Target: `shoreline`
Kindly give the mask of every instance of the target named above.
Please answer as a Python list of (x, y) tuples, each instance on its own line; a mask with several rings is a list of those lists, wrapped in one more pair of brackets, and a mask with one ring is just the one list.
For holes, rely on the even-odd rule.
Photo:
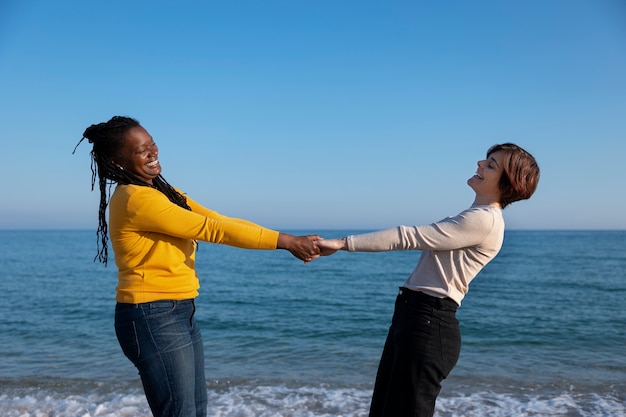
[[(286, 383), (255, 380), (207, 381), (209, 400), (209, 415), (215, 416), (330, 417), (366, 417), (372, 389), (325, 384)], [(458, 386), (444, 382), (444, 388), (437, 402), (438, 417), (471, 416), (510, 416), (514, 415), (583, 417), (592, 415), (598, 417), (621, 417), (626, 415), (626, 395), (623, 387), (614, 386), (609, 392), (587, 392), (582, 388), (557, 389), (540, 385), (523, 387), (472, 386), (468, 385)], [(94, 381), (50, 381), (28, 387), (20, 387), (18, 380), (9, 388), (1, 379), (0, 414), (4, 417), (17, 417), (47, 415), (64, 416), (83, 416), (150, 417), (150, 413), (139, 382), (130, 384), (123, 383), (111, 384)]]

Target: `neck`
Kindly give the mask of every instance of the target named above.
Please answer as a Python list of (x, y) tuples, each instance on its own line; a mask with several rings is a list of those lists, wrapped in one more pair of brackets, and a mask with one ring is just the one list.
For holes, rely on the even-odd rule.
[(499, 196), (479, 196), (477, 195), (474, 200), (473, 205), (486, 205), (498, 207), (502, 207), (499, 201)]

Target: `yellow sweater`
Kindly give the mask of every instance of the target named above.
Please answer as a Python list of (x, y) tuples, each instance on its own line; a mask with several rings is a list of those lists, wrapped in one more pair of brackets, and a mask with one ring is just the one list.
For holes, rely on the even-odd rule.
[(198, 295), (199, 282), (195, 269), (195, 251), (198, 240), (251, 249), (276, 249), (279, 232), (268, 229), (248, 221), (221, 215), (202, 206), (187, 197), (187, 202), (193, 211), (184, 209), (172, 203), (164, 194), (150, 187), (131, 185), (118, 185), (111, 197), (109, 208), (109, 222), (110, 238), (118, 271), (117, 301), (124, 303), (141, 303), (165, 299), (179, 300), (193, 298)]

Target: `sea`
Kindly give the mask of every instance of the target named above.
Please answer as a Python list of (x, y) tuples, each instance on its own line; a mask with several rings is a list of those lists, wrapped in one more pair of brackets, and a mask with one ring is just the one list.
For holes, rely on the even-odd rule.
[[(420, 252), (353, 253), (341, 252), (305, 264), (284, 251), (258, 251), (201, 243), (196, 257), (201, 286), (196, 315), (204, 335), (209, 417), (367, 417), (374, 379), (398, 289), (415, 266)], [(458, 311), (463, 341), (459, 362), (445, 382), (436, 406), (436, 417), (615, 417), (626, 416), (626, 231), (543, 231), (507, 230), (502, 251), (471, 283), (469, 292)], [(141, 417), (151, 416), (135, 368), (121, 353), (113, 329), (116, 270), (113, 262), (106, 266), (94, 261), (97, 240), (95, 230), (41, 231), (0, 230), (0, 417), (91, 416)], [(327, 239), (365, 231), (359, 230), (293, 230), (294, 234), (318, 233)]]

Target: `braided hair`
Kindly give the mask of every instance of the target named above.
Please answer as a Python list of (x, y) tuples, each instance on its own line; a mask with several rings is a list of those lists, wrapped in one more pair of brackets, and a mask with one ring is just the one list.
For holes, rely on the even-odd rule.
[(92, 174), (91, 189), (94, 190), (96, 179), (98, 179), (100, 193), (99, 216), (99, 223), (97, 231), (97, 247), (98, 251), (94, 261), (97, 259), (106, 265), (108, 260), (108, 227), (106, 219), (106, 211), (110, 198), (112, 184), (130, 184), (155, 188), (166, 196), (173, 203), (185, 209), (190, 210), (185, 197), (177, 191), (160, 175), (154, 178), (151, 185), (136, 175), (113, 162), (119, 151), (125, 142), (125, 136), (129, 130), (140, 125), (138, 121), (132, 118), (121, 116), (114, 116), (109, 121), (89, 126), (84, 132), (82, 137), (74, 149), (73, 154), (76, 149), (85, 138), (93, 145), (91, 152), (91, 170)]

